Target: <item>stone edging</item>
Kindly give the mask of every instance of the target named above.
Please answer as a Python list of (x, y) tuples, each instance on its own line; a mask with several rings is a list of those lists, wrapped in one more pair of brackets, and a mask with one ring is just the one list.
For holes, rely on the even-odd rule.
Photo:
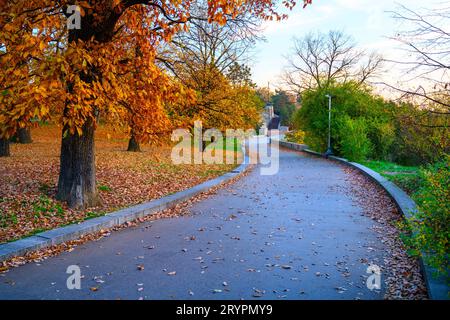
[(21, 256), (29, 252), (59, 244), (68, 241), (77, 239), (84, 235), (97, 232), (103, 229), (107, 229), (124, 224), (124, 223), (153, 214), (173, 206), (221, 184), (230, 180), (239, 175), (247, 169), (248, 165), (248, 158), (244, 155), (244, 161), (236, 168), (216, 178), (212, 179), (188, 189), (157, 199), (145, 203), (130, 207), (99, 217), (84, 221), (80, 223), (54, 229), (47, 231), (22, 239), (8, 243), (0, 244), (0, 262), (16, 256)]
[[(402, 215), (407, 219), (411, 217), (413, 213), (417, 213), (417, 208), (415, 203), (405, 192), (392, 182), (382, 176), (378, 173), (358, 163), (348, 161), (347, 159), (341, 158), (334, 156), (329, 156), (328, 158), (339, 162), (343, 164), (358, 170), (383, 188), (395, 203)], [(434, 271), (433, 268), (426, 264), (420, 256), (420, 263), (422, 271), (427, 288), (429, 298), (435, 300), (449, 300), (449, 288), (444, 279), (442, 278), (437, 278), (433, 276)], [(308, 146), (279, 140), (280, 146), (295, 150), (302, 151), (320, 157), (324, 157), (324, 155), (322, 154), (308, 149)]]

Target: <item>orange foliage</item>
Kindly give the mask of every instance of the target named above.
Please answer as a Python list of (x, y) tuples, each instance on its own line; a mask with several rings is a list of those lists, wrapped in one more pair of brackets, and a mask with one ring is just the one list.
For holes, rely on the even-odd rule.
[[(67, 30), (65, 13), (68, 6), (75, 1), (26, 0), (28, 1), (1, 1), (0, 28), (0, 123), (0, 137), (10, 137), (20, 127), (28, 126), (31, 119), (42, 120), (54, 118), (72, 134), (82, 134), (83, 125), (90, 119), (95, 124), (99, 114), (114, 120), (129, 122), (142, 137), (160, 130), (168, 125), (163, 106), (165, 102), (192, 98), (192, 94), (186, 93), (154, 64), (154, 50), (160, 41), (169, 41), (174, 33), (184, 30), (190, 18), (191, 0), (175, 0), (155, 2), (140, 0), (121, 0), (76, 1), (82, 16), (80, 30)], [(226, 14), (236, 15), (244, 9), (266, 19), (282, 19), (286, 16), (275, 11), (279, 1), (265, 0), (208, 0), (209, 21), (224, 23)], [(296, 1), (286, 0), (282, 4), (290, 10)], [(141, 51), (141, 56), (136, 56), (136, 47)]]
[(199, 66), (193, 67), (196, 62), (190, 61), (190, 66), (189, 70), (195, 70), (195, 76), (189, 71), (178, 70), (178, 75), (186, 86), (196, 92), (196, 98), (194, 103), (185, 102), (181, 105), (175, 104), (171, 105), (169, 109), (172, 116), (172, 121), (180, 126), (185, 125), (192, 127), (195, 120), (202, 120), (204, 128), (214, 128), (225, 131), (227, 129), (246, 129), (255, 128), (261, 120), (261, 115), (263, 104), (261, 100), (257, 98), (256, 94), (253, 88), (246, 84), (234, 84), (216, 68)]

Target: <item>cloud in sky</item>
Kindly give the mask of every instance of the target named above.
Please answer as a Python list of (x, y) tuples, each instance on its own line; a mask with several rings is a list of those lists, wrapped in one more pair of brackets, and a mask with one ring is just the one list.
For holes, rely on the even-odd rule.
[[(253, 79), (260, 86), (266, 86), (270, 82), (272, 89), (280, 84), (279, 77), (286, 63), (286, 57), (292, 46), (292, 38), (301, 37), (310, 32), (319, 31), (325, 33), (331, 30), (340, 30), (352, 36), (356, 42), (358, 47), (371, 51), (375, 49), (386, 57), (393, 59), (400, 57), (402, 53), (395, 48), (399, 45), (387, 37), (394, 35), (398, 28), (397, 24), (389, 12), (398, 9), (398, 5), (402, 4), (410, 8), (415, 9), (423, 7), (423, 0), (401, 0), (397, 2), (390, 0), (314, 0), (312, 5), (303, 10), (297, 6), (287, 20), (279, 22), (264, 22), (264, 34), (267, 41), (258, 44), (254, 61), (252, 66), (253, 70)], [(426, 5), (430, 7), (430, 2)]]

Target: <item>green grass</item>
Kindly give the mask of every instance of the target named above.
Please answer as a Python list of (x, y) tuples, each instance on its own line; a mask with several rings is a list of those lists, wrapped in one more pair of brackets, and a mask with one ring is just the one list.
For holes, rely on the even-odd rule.
[(418, 172), (419, 168), (420, 167), (412, 166), (406, 166), (398, 165), (398, 164), (386, 161), (379, 161), (370, 160), (361, 162), (364, 165), (379, 173), (386, 175), (386, 172), (405, 173), (411, 173), (413, 174)]
[(211, 170), (206, 170), (200, 173), (201, 176), (203, 177), (207, 177), (212, 175), (216, 175), (219, 176), (224, 174), (229, 171), (225, 169), (223, 170), (217, 170), (209, 169)]
[(84, 220), (88, 220), (102, 216), (106, 215), (106, 212), (102, 211), (100, 212), (88, 211), (90, 212), (86, 212), (86, 216)]
[(11, 212), (4, 212), (4, 211), (0, 209), (0, 226), (1, 228), (5, 228), (12, 224), (17, 224), (18, 220), (17, 216), (15, 213)]
[(379, 161), (367, 160), (367, 161), (360, 162), (367, 167), (379, 173), (386, 178), (394, 183), (410, 195), (412, 195), (420, 186), (422, 182), (419, 173), (419, 167), (415, 166), (404, 166), (394, 163), (386, 161)]
[(240, 146), (241, 142), (236, 138), (226, 138), (224, 142), (223, 140), (223, 150), (228, 151), (234, 151), (236, 152), (241, 150)]
[[(237, 138), (223, 138), (223, 140), (217, 142), (217, 146), (218, 148), (222, 148), (223, 151), (232, 151), (236, 152), (241, 150), (240, 143), (241, 143), (239, 139)], [(212, 142), (208, 142), (206, 144), (208, 145)]]
[(57, 203), (47, 196), (43, 195), (41, 195), (37, 200), (33, 202), (33, 210), (35, 219), (39, 219), (42, 216), (51, 216), (52, 213), (56, 213), (59, 216), (64, 216), (65, 212), (61, 205), (62, 204)]
[(109, 186), (105, 185), (98, 185), (98, 190), (100, 191), (107, 192), (111, 192), (112, 190)]

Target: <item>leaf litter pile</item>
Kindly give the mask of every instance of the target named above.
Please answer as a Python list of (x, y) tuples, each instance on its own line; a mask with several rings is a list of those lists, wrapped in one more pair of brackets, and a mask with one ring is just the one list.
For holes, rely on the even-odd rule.
[(33, 143), (25, 145), (11, 144), (11, 157), (0, 158), (0, 243), (14, 240), (40, 232), (102, 215), (116, 210), (159, 198), (169, 194), (183, 190), (220, 175), (232, 169), (234, 165), (173, 165), (170, 158), (171, 146), (144, 146), (143, 152), (126, 152), (127, 136), (104, 127), (99, 127), (96, 134), (96, 170), (98, 190), (102, 205), (84, 210), (71, 210), (64, 204), (55, 199), (59, 167), (60, 138), (61, 134), (59, 127), (50, 125), (32, 130)]
[(401, 231), (396, 227), (397, 223), (403, 219), (395, 204), (382, 188), (363, 175), (357, 170), (352, 168), (342, 167), (346, 173), (350, 182), (351, 188), (350, 192), (354, 201), (358, 202), (365, 209), (364, 213), (379, 224), (373, 226), (373, 230), (377, 233), (377, 236), (385, 246), (387, 252), (384, 258), (384, 266), (381, 266), (384, 283), (386, 290), (385, 299), (427, 299), (427, 292), (425, 283), (422, 275), (419, 261), (415, 258), (408, 255), (407, 251), (400, 237)]

